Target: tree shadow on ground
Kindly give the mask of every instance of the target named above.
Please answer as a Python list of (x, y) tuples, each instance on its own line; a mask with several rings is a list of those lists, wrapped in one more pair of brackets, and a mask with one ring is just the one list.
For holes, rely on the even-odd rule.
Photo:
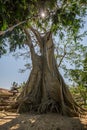
[(69, 117), (65, 117), (57, 114), (56, 113), (52, 113), (39, 115), (26, 113), (27, 114), (22, 114), (20, 115), (16, 114), (10, 115), (10, 114), (0, 118), (0, 130), (87, 130), (87, 123), (86, 125), (87, 121), (84, 125), (83, 122), (80, 121), (79, 118), (74, 117), (74, 118)]

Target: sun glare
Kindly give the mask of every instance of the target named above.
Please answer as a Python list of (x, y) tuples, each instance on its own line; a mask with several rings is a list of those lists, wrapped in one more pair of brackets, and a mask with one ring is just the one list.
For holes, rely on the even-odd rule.
[(40, 14), (42, 18), (45, 18), (46, 14), (44, 12), (40, 12), (42, 13)]

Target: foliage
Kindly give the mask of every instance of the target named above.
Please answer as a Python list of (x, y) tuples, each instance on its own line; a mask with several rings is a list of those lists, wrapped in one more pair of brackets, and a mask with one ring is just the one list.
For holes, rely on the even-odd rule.
[(19, 84), (14, 81), (12, 84), (11, 91), (17, 90), (18, 85)]
[[(70, 71), (70, 75), (72, 78), (78, 85), (77, 87), (71, 89), (72, 93), (75, 95), (77, 99), (79, 99), (80, 104), (82, 102), (84, 106), (87, 107), (87, 53), (85, 53), (84, 58), (84, 60), (82, 62), (82, 69), (78, 69), (72, 70)], [(82, 98), (82, 101), (81, 100)]]
[[(84, 32), (84, 35), (80, 36), (82, 35), (78, 36), (81, 38), (81, 41), (80, 39), (77, 41), (76, 42), (72, 40), (71, 36), (67, 36), (66, 33), (61, 40), (59, 37), (59, 35), (56, 36), (56, 40), (57, 39), (55, 43), (56, 43), (55, 46), (55, 55), (59, 65), (58, 66), (68, 71), (68, 69), (71, 67), (67, 67), (67, 63), (69, 62), (69, 66), (73, 66), (73, 69), (76, 65), (77, 69), (79, 66), (80, 68), (82, 64), (82, 60), (85, 52), (86, 52), (87, 48), (87, 46), (82, 44), (82, 36), (83, 37), (87, 36), (86, 35), (86, 32)], [(60, 61), (64, 61), (63, 60), (66, 61), (64, 62), (66, 63)], [(59, 63), (61, 62), (61, 64)]]
[(70, 87), (70, 90), (72, 94), (76, 101), (77, 103), (78, 101), (78, 104), (83, 106), (83, 107), (87, 108), (87, 88), (86, 88), (82, 85), (74, 87)]
[(78, 69), (71, 69), (70, 72), (69, 72), (72, 79), (73, 80), (79, 85), (83, 85), (81, 86), (87, 87), (87, 53), (85, 53), (84, 59), (82, 61), (82, 68)]
[(26, 84), (24, 81), (23, 83), (21, 83), (18, 87), (18, 92), (22, 92), (22, 91)]
[[(6, 1), (1, 0), (0, 3), (0, 28), (1, 32), (14, 25), (24, 20), (26, 20), (26, 25), (25, 23), (21, 26), (18, 27), (11, 32), (8, 33), (8, 32), (3, 36), (1, 36), (0, 41), (0, 55), (3, 55), (1, 54), (6, 53), (6, 43), (5, 45), (6, 39), (7, 39), (10, 46), (10, 51), (15, 51), (18, 45), (20, 47), (18, 48), (24, 47), (24, 42), (25, 44), (24, 37), (25, 37), (22, 27), (29, 27), (33, 25), (35, 26), (33, 27), (37, 27), (44, 31), (46, 31), (49, 29), (55, 33), (58, 33), (60, 38), (62, 39), (65, 33), (75, 41), (79, 39), (78, 38), (79, 29), (84, 26), (84, 23), (82, 19), (86, 14), (87, 2), (86, 0), (78, 0), (80, 1), (72, 0), (73, 1), (69, 0), (70, 1), (64, 0), (54, 0), (50, 2), (51, 1), (44, 0), (46, 1), (40, 0), (29, 0), (31, 1), (26, 0), (16, 1), (18, 0), (12, 1), (14, 0), (4, 0)], [(46, 13), (46, 18), (42, 19), (40, 15), (41, 11), (45, 11)], [(29, 21), (28, 19), (29, 17)]]
[(18, 90), (16, 91), (21, 92), (23, 89), (26, 83), (24, 82), (19, 85), (17, 85), (19, 84), (14, 81), (12, 84), (11, 91)]

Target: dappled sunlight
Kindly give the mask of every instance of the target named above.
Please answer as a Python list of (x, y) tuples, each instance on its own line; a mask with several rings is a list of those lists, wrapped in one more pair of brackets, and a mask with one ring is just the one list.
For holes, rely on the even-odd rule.
[(16, 124), (16, 125), (11, 127), (10, 130), (15, 130), (19, 128), (20, 126), (20, 124)]
[(20, 114), (7, 112), (3, 113), (5, 112), (0, 112), (0, 130), (52, 130), (50, 129), (55, 130), (59, 129), (64, 130), (86, 130), (87, 128), (87, 116), (81, 117), (82, 118), (76, 117), (68, 117), (62, 116), (58, 114), (54, 113), (42, 114), (41, 115), (35, 114), (25, 113), (27, 114)]
[(1, 120), (3, 119), (0, 119), (0, 125), (4, 125), (4, 124), (9, 122), (13, 119), (4, 120), (6, 119)]
[(0, 112), (0, 125), (3, 125), (10, 122), (17, 117), (18, 117), (19, 114), (17, 114), (6, 112), (8, 113), (4, 112)]
[(35, 123), (36, 120), (31, 118), (31, 119), (28, 120), (32, 123)]
[(85, 115), (81, 118), (80, 119), (81, 123), (85, 126), (83, 127), (87, 129), (87, 114)]
[(27, 129), (28, 125), (30, 128), (33, 124), (34, 126), (34, 124), (39, 116), (37, 116), (29, 114), (21, 114), (21, 115), (17, 113), (8, 112), (4, 111), (6, 112), (1, 111), (0, 114), (0, 130), (8, 130), (6, 129), (11, 130), (18, 130), (23, 129), (23, 130)]

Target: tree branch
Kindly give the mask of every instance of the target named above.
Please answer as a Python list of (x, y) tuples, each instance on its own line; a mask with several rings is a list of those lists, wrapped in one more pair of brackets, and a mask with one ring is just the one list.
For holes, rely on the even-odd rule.
[(66, 47), (66, 44), (64, 47), (64, 53), (61, 59), (59, 64), (58, 65), (59, 68), (66, 54), (66, 49), (65, 51)]
[(27, 36), (27, 40), (26, 44), (28, 45), (30, 49), (32, 61), (34, 59), (35, 53), (34, 47), (32, 43), (30, 33), (29, 35), (28, 29), (24, 29), (24, 31)]
[(0, 36), (5, 34), (11, 31), (15, 28), (25, 23), (30, 19), (33, 18), (35, 18), (39, 15), (35, 15), (35, 16), (30, 17), (25, 20), (18, 23), (10, 27), (4, 31), (0, 31)]
[(31, 30), (35, 35), (38, 41), (38, 43), (41, 49), (42, 47), (42, 42), (40, 33), (32, 27), (30, 27)]

